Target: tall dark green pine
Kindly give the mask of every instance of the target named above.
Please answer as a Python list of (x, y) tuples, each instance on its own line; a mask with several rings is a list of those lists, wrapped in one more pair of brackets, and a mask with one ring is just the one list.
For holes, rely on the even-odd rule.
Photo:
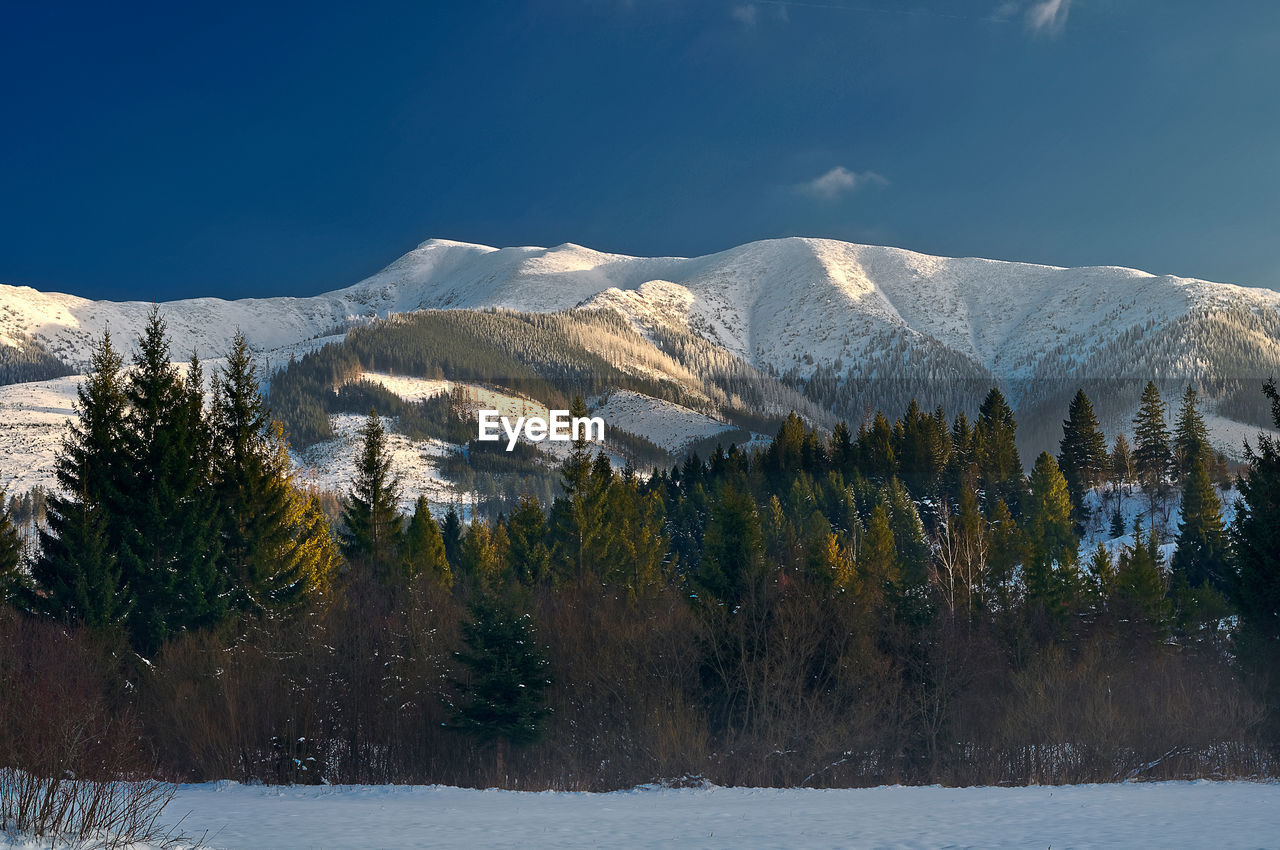
[(397, 510), (399, 481), (393, 471), (384, 428), (376, 411), (372, 409), (362, 430), (362, 449), (352, 486), (343, 503), (344, 528), (342, 534), (343, 553), (352, 563), (363, 563), (384, 579), (390, 579), (398, 565), (402, 543), (401, 520)]
[(294, 542), (295, 529), (291, 521), (292, 497), (288, 459), (275, 440), (269, 413), (260, 392), (259, 380), (244, 333), (237, 331), (225, 365), (216, 380), (211, 416), (213, 431), (213, 471), (220, 512), (222, 555), (235, 609), (259, 615), (284, 611), (301, 600), (307, 586), (302, 559)]
[(441, 525), (441, 532), (446, 558), (451, 569), (456, 573), (461, 561), (461, 553), (463, 534), (462, 524), (456, 506), (451, 505)]
[(699, 592), (732, 609), (750, 597), (758, 596), (763, 586), (764, 574), (762, 525), (751, 497), (731, 487), (725, 487), (713, 503), (704, 536), (701, 562), (692, 577)]
[(415, 502), (415, 509), (404, 535), (404, 555), (405, 573), (410, 579), (425, 575), (446, 588), (452, 586), (453, 575), (446, 556), (444, 542), (438, 525), (431, 515), (428, 500), (420, 495)]
[(485, 744), (523, 746), (539, 741), (545, 730), (545, 720), (551, 711), (544, 695), (551, 682), (550, 665), (537, 641), (529, 614), (518, 614), (508, 602), (482, 594), (470, 606), (470, 619), (462, 624), (462, 638), (465, 648), (454, 655), (467, 673), (464, 679), (454, 680), (458, 698), (451, 702), (452, 728), (465, 733)]
[(550, 576), (550, 553), (546, 542), (547, 526), (542, 507), (535, 496), (525, 496), (520, 501), (507, 521), (507, 530), (509, 541), (507, 552), (508, 567), (512, 575), (523, 584), (530, 585), (545, 582)]
[(1180, 480), (1192, 474), (1202, 458), (1206, 461), (1212, 461), (1208, 432), (1202, 417), (1197, 408), (1197, 393), (1194, 387), (1188, 386), (1184, 394), (1174, 431), (1173, 456)]
[(1133, 528), (1134, 546), (1123, 550), (1119, 559), (1112, 600), (1122, 618), (1132, 621), (1144, 620), (1155, 629), (1157, 636), (1164, 635), (1170, 615), (1166, 584), (1162, 569), (1162, 558), (1156, 533), (1152, 531), (1143, 541), (1140, 524), (1136, 520)]
[(832, 467), (846, 477), (850, 476), (853, 472), (856, 458), (851, 433), (845, 421), (841, 420), (834, 426), (829, 443), (828, 451), (831, 459)]
[[(556, 566), (564, 580), (581, 584), (596, 574), (600, 565), (595, 562), (601, 530), (601, 512), (605, 487), (608, 483), (594, 465), (585, 437), (573, 442), (570, 454), (560, 468), (563, 496), (553, 503), (550, 521)], [(581, 397), (576, 397), (571, 406), (571, 415), (575, 417), (587, 416), (587, 409)]]
[[(1259, 433), (1256, 447), (1247, 450), (1249, 466), (1239, 482), (1241, 497), (1230, 533), (1236, 555), (1236, 572), (1232, 586), (1232, 596), (1242, 618), (1237, 650), (1244, 667), (1269, 691), (1264, 695), (1271, 712), (1273, 742), (1280, 741), (1280, 678), (1274, 674), (1280, 667), (1280, 440)], [(1269, 399), (1276, 428), (1280, 430), (1280, 394), (1273, 379), (1266, 384), (1264, 391)]]
[(59, 489), (49, 494), (45, 528), (40, 531), (41, 553), (31, 568), (34, 589), (27, 606), (59, 619), (82, 622), (96, 628), (120, 625), (131, 607), (131, 589), (123, 586), (117, 555), (129, 515), (122, 490), (132, 477), (124, 439), (126, 404), (122, 360), (112, 346), (109, 333), (104, 333), (91, 355), (89, 374), (77, 389), (76, 420), (69, 426), (54, 465)]
[(125, 389), (129, 407), (123, 441), (133, 475), (123, 489), (128, 518), (119, 553), (122, 581), (132, 592), (135, 605), (127, 623), (136, 648), (145, 653), (155, 652), (166, 639), (178, 633), (216, 625), (224, 620), (229, 610), (220, 544), (221, 515), (214, 487), (212, 464), (212, 431), (204, 412), (203, 373), (194, 355), (185, 378), (171, 362), (165, 325), (157, 307), (151, 314), (139, 342)]
[(1194, 589), (1206, 584), (1221, 592), (1227, 588), (1230, 572), (1230, 553), (1221, 513), (1221, 504), (1209, 477), (1206, 457), (1202, 454), (1185, 481), (1182, 496), (1182, 512), (1176, 549), (1170, 566), (1174, 574), (1184, 576), (1188, 585)]
[(1166, 409), (1155, 383), (1149, 381), (1143, 392), (1139, 409), (1133, 421), (1135, 429), (1134, 464), (1137, 475), (1152, 505), (1161, 493), (1172, 464), (1169, 434), (1165, 419)]
[(1024, 580), (1029, 601), (1043, 605), (1052, 614), (1064, 614), (1079, 588), (1076, 566), (1078, 543), (1071, 515), (1071, 504), (1066, 483), (1053, 457), (1043, 451), (1036, 461), (1031, 478), (1031, 489), (1024, 525), (1027, 543), (1027, 559), (1024, 565)]
[(1058, 464), (1067, 484), (1076, 521), (1082, 523), (1086, 519), (1084, 498), (1088, 490), (1100, 484), (1106, 476), (1110, 460), (1105, 437), (1100, 429), (1091, 402), (1083, 390), (1079, 388), (1069, 407), (1068, 418), (1064, 421)]
[(1025, 480), (1016, 442), (1016, 422), (1012, 411), (1000, 390), (993, 387), (980, 406), (979, 418), (974, 428), (973, 441), (974, 453), (985, 498), (984, 503), (989, 514), (997, 501), (1004, 501), (1015, 517), (1019, 515), (1025, 488)]
[(22, 540), (12, 520), (5, 492), (0, 489), (0, 606), (16, 601), (23, 582), (21, 570), (23, 558)]

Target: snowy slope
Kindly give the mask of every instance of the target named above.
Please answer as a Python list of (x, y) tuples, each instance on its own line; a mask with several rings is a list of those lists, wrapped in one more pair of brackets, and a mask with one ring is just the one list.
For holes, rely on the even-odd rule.
[[(759, 366), (785, 371), (810, 354), (815, 365), (872, 354), (893, 334), (933, 343), (1004, 380), (1033, 377), (1057, 348), (1067, 344), (1076, 363), (1085, 363), (1098, 347), (1127, 329), (1167, 326), (1192, 314), (1237, 309), (1274, 321), (1280, 313), (1280, 293), (1111, 267), (1073, 269), (978, 259), (941, 258), (898, 249), (818, 239), (792, 238), (757, 242), (699, 258), (639, 258), (601, 253), (575, 245), (499, 249), (431, 239), (373, 276), (350, 287), (310, 298), (263, 298), (230, 302), (208, 297), (162, 304), (177, 353), (220, 354), (238, 326), (258, 350), (282, 348), (332, 331), (346, 323), (413, 309), (502, 307), (532, 312), (567, 309), (591, 300), (617, 308), (643, 324), (666, 320), (687, 326)], [(98, 302), (21, 287), (0, 286), (0, 344), (29, 333), (73, 366), (84, 364), (92, 339), (106, 327), (125, 342), (134, 337), (151, 305), (138, 302)], [(1280, 355), (1280, 342), (1261, 340)]]
[[(1280, 784), (1205, 781), (1013, 788), (884, 787), (863, 789), (647, 788), (609, 793), (520, 792), (429, 786), (252, 787), (229, 782), (182, 786), (161, 821), (172, 825), (185, 815), (178, 831), (197, 837), (207, 830), (206, 846), (214, 848), (516, 847), (696, 847), (719, 848), (812, 847), (988, 848), (1275, 847), (1280, 833)], [(0, 847), (35, 845), (8, 844), (0, 833)]]

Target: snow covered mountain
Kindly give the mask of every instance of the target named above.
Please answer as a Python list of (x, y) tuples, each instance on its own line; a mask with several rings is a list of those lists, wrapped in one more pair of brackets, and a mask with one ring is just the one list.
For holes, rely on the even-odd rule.
[[(1105, 429), (1123, 427), (1146, 379), (1196, 383), (1236, 448), (1240, 423), (1263, 424), (1249, 407), (1263, 378), (1280, 372), (1280, 292), (1111, 267), (1066, 268), (978, 259), (955, 259), (823, 239), (787, 238), (753, 243), (697, 258), (639, 258), (598, 252), (579, 246), (496, 248), (431, 239), (369, 278), (347, 288), (309, 298), (189, 299), (160, 304), (178, 358), (193, 350), (205, 359), (221, 356), (238, 327), (270, 365), (336, 337), (355, 324), (415, 310), (500, 308), (531, 312), (607, 307), (619, 311), (645, 338), (658, 339), (664, 328), (692, 332), (762, 371), (791, 383), (835, 415), (858, 419), (868, 407), (882, 407), (895, 416), (912, 396), (926, 404), (969, 405), (991, 385), (1001, 385), (1019, 410), (1026, 448), (1054, 441), (1068, 394), (1083, 383), (1095, 399)], [(95, 301), (23, 287), (0, 286), (0, 352), (38, 352), (82, 372), (94, 341), (107, 328), (122, 348), (132, 343), (152, 306), (148, 303)]]
[[(941, 258), (898, 249), (818, 239), (790, 238), (757, 242), (699, 258), (640, 258), (601, 253), (569, 243), (553, 248), (495, 248), (431, 239), (373, 276), (350, 287), (310, 298), (186, 299), (161, 305), (177, 349), (216, 357), (239, 326), (259, 350), (277, 349), (334, 331), (350, 321), (417, 309), (499, 307), (532, 312), (568, 309), (588, 302), (615, 307), (641, 324), (672, 322), (685, 325), (759, 367), (810, 372), (819, 366), (881, 356), (885, 340), (900, 335), (921, 348), (937, 346), (1000, 380), (1032, 379), (1047, 367), (1085, 366), (1128, 330), (1150, 337), (1187, 320), (1219, 314), (1251, 317), (1256, 338), (1247, 341), (1274, 357), (1280, 349), (1280, 293), (1113, 267), (1064, 268), (978, 259)], [(14, 345), (26, 334), (72, 367), (82, 367), (93, 339), (107, 326), (122, 340), (133, 337), (151, 306), (145, 303), (95, 301), (23, 287), (0, 286), (0, 344)], [(1194, 372), (1198, 364), (1185, 357), (1182, 364)]]

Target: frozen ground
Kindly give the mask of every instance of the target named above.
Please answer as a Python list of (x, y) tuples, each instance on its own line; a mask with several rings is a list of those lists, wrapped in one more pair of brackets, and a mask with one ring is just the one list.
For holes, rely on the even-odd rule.
[(208, 846), (221, 848), (512, 847), (808, 847), (981, 847), (985, 848), (1148, 847), (1280, 848), (1280, 785), (1233, 782), (1172, 782), (1164, 783), (1015, 788), (890, 787), (844, 790), (703, 788), (687, 789), (643, 789), (605, 794), (481, 791), (444, 787), (250, 787), (229, 783), (184, 786), (165, 814), (170, 822), (186, 814), (183, 830), (191, 836), (208, 831)]

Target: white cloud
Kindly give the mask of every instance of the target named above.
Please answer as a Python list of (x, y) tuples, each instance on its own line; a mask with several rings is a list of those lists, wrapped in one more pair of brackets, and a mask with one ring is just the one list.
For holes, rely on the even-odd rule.
[(1033, 32), (1059, 32), (1065, 24), (1069, 13), (1072, 0), (1037, 0), (1027, 11), (1026, 17), (1027, 25)]
[(1007, 21), (1015, 16), (1021, 10), (1021, 3), (1016, 0), (1009, 0), (1000, 4), (992, 14), (992, 19), (996, 21), (1003, 22)]
[(731, 11), (731, 17), (747, 29), (753, 29), (756, 27), (758, 15), (758, 7), (752, 3), (734, 6)]
[(854, 172), (840, 165), (809, 181), (800, 184), (799, 189), (808, 194), (826, 200), (834, 200), (843, 195), (854, 192), (868, 185), (888, 186), (889, 180), (875, 171)]

